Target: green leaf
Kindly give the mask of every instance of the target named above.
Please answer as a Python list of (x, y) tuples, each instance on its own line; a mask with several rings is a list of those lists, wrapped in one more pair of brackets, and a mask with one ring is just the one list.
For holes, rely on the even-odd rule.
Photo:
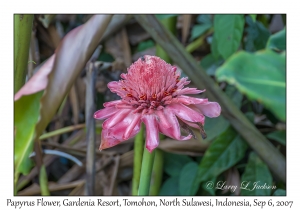
[(191, 36), (190, 41), (192, 41), (200, 36), (205, 32), (212, 27), (212, 24), (210, 23), (205, 23), (207, 24), (195, 25), (193, 28), (191, 32)]
[(14, 157), (15, 177), (17, 180), (19, 174), (21, 173), (25, 175), (28, 174), (32, 166), (32, 163), (29, 157), (30, 154), (33, 150), (33, 139), (35, 130), (35, 126), (38, 120), (40, 103), (40, 99), (43, 92), (39, 92), (34, 94), (21, 97), (19, 100), (15, 101), (14, 106), (14, 122), (15, 130)]
[(269, 31), (262, 23), (258, 21), (254, 22), (250, 16), (246, 16), (246, 21), (248, 25), (245, 30), (247, 33), (246, 41), (245, 43), (245, 47), (246, 51), (251, 51), (251, 52), (263, 49), (264, 48), (265, 48), (267, 42), (270, 36), (270, 32)]
[(220, 58), (220, 54), (218, 48), (218, 41), (216, 36), (214, 33), (212, 40), (211, 47), (210, 45), (211, 53), (216, 61), (217, 60)]
[(267, 43), (266, 48), (268, 48), (279, 51), (286, 50), (286, 30), (284, 27), (284, 29), (280, 31), (275, 34), (272, 35), (269, 39)]
[(207, 55), (201, 60), (200, 64), (206, 71), (207, 74), (210, 75), (214, 76), (215, 74), (215, 72), (220, 65), (222, 64), (223, 60), (224, 59), (215, 59), (215, 58), (212, 53)]
[(203, 158), (199, 166), (197, 179), (197, 183), (201, 183), (203, 181), (211, 180), (229, 168), (233, 166), (244, 157), (247, 148), (247, 144), (236, 132), (231, 126), (223, 133), (216, 138), (212, 143), (205, 153)]
[(217, 178), (218, 178), (216, 175), (214, 178), (213, 176), (210, 180), (206, 180), (202, 182), (201, 187), (201, 194), (199, 195), (206, 195), (215, 196), (216, 192), (216, 187), (214, 186), (217, 182)]
[(200, 184), (195, 183), (197, 177), (198, 165), (195, 161), (187, 163), (182, 169), (179, 178), (179, 191), (180, 195), (191, 196), (191, 195), (195, 195), (198, 189), (199, 185)]
[(179, 176), (181, 172), (181, 169), (188, 163), (192, 161), (193, 160), (189, 157), (185, 155), (180, 155), (169, 153), (165, 153), (164, 158), (164, 169), (167, 174), (171, 176)]
[(273, 196), (286, 196), (286, 190), (281, 189), (277, 189), (273, 194)]
[(225, 81), (237, 87), (239, 91), (248, 96), (249, 100), (256, 100), (261, 103), (272, 112), (280, 119), (286, 121), (286, 86), (285, 55), (278, 54), (269, 50), (261, 51), (254, 54), (242, 51), (234, 55), (221, 66), (216, 72), (216, 76), (219, 81)]
[(160, 20), (166, 19), (172, 17), (176, 17), (179, 15), (173, 14), (156, 14), (155, 17)]
[(137, 50), (135, 51), (139, 52), (143, 51), (147, 49), (155, 46), (155, 44), (153, 40), (148, 40), (146, 41), (140, 42), (137, 47)]
[(160, 190), (159, 196), (174, 196), (179, 195), (179, 189), (178, 184), (179, 180), (179, 176), (175, 176), (177, 177), (169, 177), (163, 184)]
[(258, 15), (254, 14), (250, 14), (250, 16), (254, 23), (255, 21), (256, 23), (256, 16)]
[(200, 16), (199, 14), (196, 20), (197, 23), (210, 23), (211, 24), (212, 23), (211, 16), (210, 14), (201, 14)]
[(226, 90), (225, 88), (225, 93), (229, 96), (236, 106), (240, 108), (242, 103), (243, 96), (237, 89), (237, 88), (231, 85), (227, 85)]
[(230, 124), (228, 120), (226, 120), (221, 114), (219, 117), (215, 118), (207, 118), (205, 119), (205, 123), (204, 128), (207, 135), (207, 138), (204, 140), (206, 141), (210, 141), (214, 139), (227, 130)]
[(256, 154), (256, 153), (252, 152), (249, 156), (249, 158), (244, 174), (242, 175), (241, 190), (241, 195), (244, 196), (248, 195), (249, 196), (256, 196), (258, 195), (263, 196), (267, 196), (271, 195), (271, 190), (273, 189), (268, 189), (268, 187), (258, 187), (264, 185), (268, 186), (272, 186), (272, 176), (268, 168), (265, 164)]
[(244, 16), (242, 15), (215, 15), (214, 20), (214, 35), (218, 41), (218, 50), (221, 55), (225, 59), (229, 58), (233, 53), (235, 53), (239, 46), (241, 41), (243, 32), (244, 24)]
[(283, 145), (286, 145), (286, 131), (274, 131), (276, 132), (272, 132), (266, 135), (269, 138), (278, 142)]

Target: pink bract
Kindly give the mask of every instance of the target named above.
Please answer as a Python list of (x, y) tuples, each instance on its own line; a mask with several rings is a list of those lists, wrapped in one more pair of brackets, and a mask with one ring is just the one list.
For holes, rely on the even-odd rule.
[(94, 114), (94, 118), (101, 120), (105, 119), (101, 136), (101, 141), (100, 150), (112, 147), (136, 135), (140, 131), (141, 121), (146, 125), (146, 147), (150, 153), (159, 145), (159, 132), (176, 140), (187, 140), (193, 137), (191, 133), (186, 136), (181, 136), (180, 126), (185, 127), (192, 127), (202, 129), (205, 121), (205, 116), (212, 118), (220, 116), (221, 108), (217, 102), (209, 102), (208, 99), (204, 99), (186, 96), (185, 94), (198, 94), (205, 91), (194, 88), (183, 87), (191, 82), (185, 77), (180, 79), (180, 73), (176, 68), (158, 57), (148, 55), (140, 58), (128, 68), (128, 73), (121, 75), (122, 80), (110, 82), (108, 86), (110, 90), (120, 96), (120, 100), (113, 101), (104, 103), (104, 109), (99, 110)]

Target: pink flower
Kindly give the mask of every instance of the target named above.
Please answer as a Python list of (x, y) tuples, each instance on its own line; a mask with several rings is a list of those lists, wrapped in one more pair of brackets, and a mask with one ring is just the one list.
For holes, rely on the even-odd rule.
[(176, 67), (172, 66), (156, 56), (143, 56), (128, 68), (128, 73), (120, 75), (123, 80), (110, 82), (108, 86), (109, 89), (120, 96), (122, 100), (118, 100), (104, 103), (104, 109), (99, 110), (94, 114), (94, 118), (101, 120), (105, 119), (101, 136), (101, 141), (100, 150), (114, 146), (136, 135), (140, 131), (141, 121), (146, 125), (146, 147), (150, 153), (159, 145), (159, 132), (176, 140), (188, 140), (193, 136), (191, 131), (187, 136), (181, 136), (180, 125), (190, 131), (189, 126), (200, 129), (200, 131), (204, 132), (203, 128), (205, 117), (219, 117), (221, 110), (219, 104), (215, 102), (209, 102), (208, 99), (203, 99), (186, 96), (184, 94), (198, 94), (206, 90), (198, 90), (195, 88), (185, 88), (183, 87), (191, 82), (184, 78), (180, 78), (180, 72), (176, 71)]

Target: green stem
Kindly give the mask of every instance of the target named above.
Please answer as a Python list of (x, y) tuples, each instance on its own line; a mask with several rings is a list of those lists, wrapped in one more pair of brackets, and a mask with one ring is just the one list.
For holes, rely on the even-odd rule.
[(192, 53), (193, 52), (198, 48), (204, 43), (206, 37), (213, 32), (213, 29), (208, 30), (205, 34), (204, 34), (191, 43), (185, 48), (188, 53)]
[(70, 132), (76, 130), (83, 128), (85, 128), (86, 125), (84, 124), (79, 124), (77, 125), (69, 126), (46, 133), (40, 136), (39, 140), (43, 140), (49, 138), (59, 135)]
[(142, 165), (142, 161), (144, 144), (144, 126), (142, 125), (139, 133), (136, 135), (134, 143), (134, 166), (132, 184), (132, 195), (134, 196), (138, 195), (138, 191), (140, 178), (141, 169)]
[(41, 191), (41, 195), (44, 196), (49, 196), (50, 194), (48, 187), (48, 181), (45, 165), (42, 165), (42, 166), (40, 170), (39, 176), (39, 180)]
[(150, 184), (152, 175), (152, 171), (155, 154), (155, 150), (153, 150), (151, 154), (145, 147), (144, 150), (142, 164), (140, 180), (139, 187), (138, 195), (140, 196), (144, 196), (149, 195)]
[(152, 173), (152, 178), (149, 195), (152, 196), (157, 196), (159, 193), (162, 181), (163, 173), (163, 151), (159, 149), (156, 149), (155, 155), (153, 168)]
[(31, 37), (33, 19), (33, 15), (29, 15), (17, 14), (15, 15), (14, 16), (14, 94), (24, 85), (27, 72), (28, 63), (29, 49)]

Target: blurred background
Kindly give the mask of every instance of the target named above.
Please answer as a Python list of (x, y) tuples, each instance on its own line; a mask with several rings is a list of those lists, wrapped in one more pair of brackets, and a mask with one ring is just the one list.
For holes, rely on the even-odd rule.
[[(286, 195), (285, 168), (281, 171), (285, 174), (277, 174), (270, 164), (266, 163), (261, 157), (260, 153), (267, 153), (271, 158), (276, 157), (286, 160), (286, 59), (285, 55), (286, 45), (286, 14), (262, 14), (224, 15), (202, 14), (160, 15), (154, 16), (177, 40), (184, 49), (197, 63), (199, 71), (205, 72), (222, 91), (226, 95), (232, 100), (235, 105), (265, 139), (272, 149), (265, 151), (254, 150), (249, 141), (245, 141), (245, 129), (237, 130), (226, 116), (212, 119), (206, 118), (205, 129), (208, 137), (204, 141), (199, 132), (195, 131), (196, 139), (181, 142), (162, 136), (155, 158), (150, 195)], [(39, 144), (44, 154), (42, 158), (48, 191), (50, 195), (87, 195), (86, 188), (89, 176), (94, 177), (92, 195), (112, 195), (127, 196), (136, 194), (133, 183), (136, 178), (139, 160), (134, 158), (135, 150), (135, 138), (111, 148), (99, 152), (102, 121), (95, 121), (95, 168), (92, 174), (87, 174), (87, 159), (92, 157), (88, 155), (86, 119), (87, 106), (90, 105), (86, 100), (88, 89), (91, 84), (94, 103), (94, 111), (101, 109), (104, 102), (118, 99), (117, 95), (110, 92), (107, 86), (108, 82), (118, 80), (131, 64), (143, 55), (155, 55), (174, 65), (178, 65), (179, 61), (174, 59), (173, 55), (160, 46), (157, 38), (148, 32), (150, 26), (142, 23), (135, 15), (114, 15), (107, 27), (89, 62), (78, 72), (76, 77), (66, 83), (70, 88), (48, 123), (39, 138)], [(41, 171), (33, 157), (37, 155), (33, 137), (36, 122), (39, 117), (39, 102), (43, 92), (40, 88), (37, 93), (26, 94), (20, 99), (15, 100), (15, 195), (43, 195)], [(15, 93), (37, 73), (52, 55), (61, 56), (63, 52), (70, 58), (64, 62), (77, 62), (76, 56), (81, 49), (81, 43), (76, 40), (72, 42), (78, 48), (70, 48), (70, 52), (63, 51), (59, 54), (57, 50), (68, 33), (87, 22), (94, 15), (62, 15), (47, 14), (49, 15), (32, 15), (31, 20), (27, 60), (23, 85), (15, 88)], [(264, 189), (252, 189), (255, 182), (268, 186)], [(88, 78), (91, 63), (95, 73), (92, 79)], [(23, 130), (28, 130), (28, 135), (18, 134), (20, 126)], [(187, 72), (179, 67), (183, 76), (188, 76)], [(48, 83), (40, 79), (39, 84), (44, 86)], [(239, 186), (235, 189), (226, 189), (226, 186)], [(176, 45), (171, 41), (165, 39), (168, 45)], [(192, 82), (188, 87), (200, 87)], [(26, 17), (18, 15), (19, 22)], [(253, 190), (240, 189), (247, 186)], [(19, 74), (15, 70), (15, 79)], [(208, 97), (205, 93), (199, 97)], [(21, 115), (25, 110), (27, 114)]]

